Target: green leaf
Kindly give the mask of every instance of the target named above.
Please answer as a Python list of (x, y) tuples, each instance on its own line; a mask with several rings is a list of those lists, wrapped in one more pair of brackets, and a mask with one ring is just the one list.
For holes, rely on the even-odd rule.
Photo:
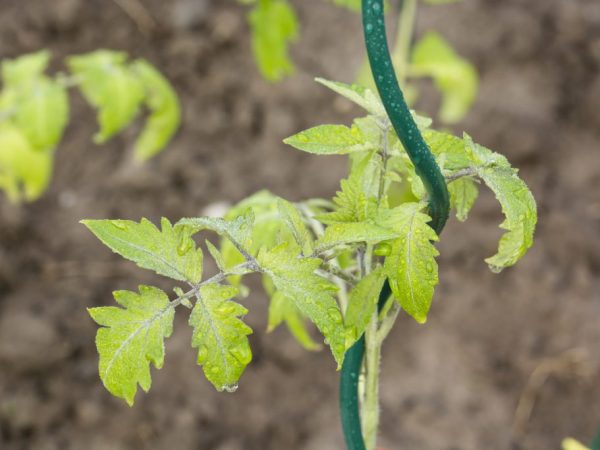
[(460, 57), (443, 37), (436, 33), (430, 32), (425, 35), (415, 46), (412, 57), (410, 69), (413, 76), (429, 76), (433, 78), (436, 85), (443, 95), (440, 116), (441, 120), (448, 123), (455, 123), (459, 121), (466, 115), (475, 99), (479, 84), (477, 72), (472, 64)]
[(237, 382), (252, 358), (252, 354), (247, 336), (252, 333), (251, 329), (238, 318), (248, 312), (246, 308), (230, 300), (239, 292), (235, 287), (212, 284), (201, 286), (197, 300), (189, 320), (190, 325), (194, 328), (192, 346), (198, 349), (197, 363), (202, 366), (206, 378), (214, 385), (217, 390), (232, 392), (237, 388)]
[(7, 59), (2, 61), (2, 80), (5, 88), (11, 88), (19, 85), (26, 86), (41, 76), (47, 68), (51, 57), (50, 51), (43, 50), (38, 52), (27, 54), (14, 59)]
[(223, 255), (209, 240), (205, 240), (205, 243), (210, 254), (214, 260), (219, 270), (225, 272), (227, 267)]
[(288, 329), (300, 345), (310, 351), (316, 351), (321, 349), (321, 345), (315, 342), (312, 338), (306, 326), (306, 318), (290, 299), (280, 292), (276, 290), (272, 282), (269, 277), (263, 277), (263, 286), (270, 297), (270, 301), (268, 313), (268, 327), (267, 332), (271, 332), (277, 328), (284, 321)]
[(176, 225), (188, 227), (195, 233), (206, 229), (211, 230), (228, 239), (245, 250), (251, 246), (252, 229), (254, 221), (254, 216), (252, 211), (248, 208), (243, 215), (239, 216), (232, 220), (228, 220), (221, 218), (206, 217), (194, 218), (184, 218), (178, 221)]
[(120, 255), (136, 263), (139, 267), (152, 270), (159, 274), (178, 280), (193, 283), (197, 283), (201, 280), (203, 256), (201, 249), (197, 247), (191, 236), (193, 230), (184, 226), (172, 226), (168, 219), (164, 218), (161, 221), (162, 230), (159, 230), (156, 226), (146, 219), (142, 219), (140, 223), (127, 220), (86, 220), (80, 221), (107, 246)]
[[(273, 247), (278, 241), (281, 235), (287, 230), (280, 216), (278, 209), (278, 197), (265, 190), (262, 190), (250, 196), (231, 208), (226, 215), (226, 220), (232, 221), (239, 220), (238, 217), (245, 216), (250, 210), (255, 219), (250, 228), (246, 249), (251, 256), (257, 256), (259, 249), (263, 246)], [(222, 239), (220, 248), (226, 267), (229, 268), (244, 262), (244, 257), (232, 243), (227, 239)], [(240, 286), (240, 277), (229, 277), (227, 281), (236, 286)], [(291, 234), (288, 232), (290, 239), (292, 238)]]
[(129, 405), (133, 405), (138, 383), (144, 391), (148, 392), (151, 386), (150, 363), (159, 369), (163, 366), (165, 353), (164, 339), (171, 335), (174, 315), (174, 308), (165, 293), (157, 288), (149, 286), (139, 286), (139, 294), (129, 291), (114, 291), (114, 299), (123, 307), (100, 307), (87, 309), (93, 319), (101, 327), (96, 334), (96, 346), (100, 356), (99, 367), (100, 376), (104, 385), (110, 393), (126, 400)]
[(373, 148), (373, 144), (369, 143), (360, 128), (354, 125), (350, 128), (343, 125), (320, 125), (301, 132), (285, 139), (285, 143), (295, 148), (309, 153), (325, 155), (338, 154), (346, 154), (369, 150)]
[(364, 222), (341, 223), (333, 223), (327, 227), (324, 234), (317, 242), (317, 252), (321, 252), (340, 245), (362, 243), (374, 244), (399, 237), (399, 233), (391, 229), (380, 226), (372, 221), (362, 221)]
[(469, 212), (473, 206), (478, 196), (479, 191), (476, 183), (472, 178), (464, 177), (453, 181), (447, 185), (450, 196), (450, 201), (451, 207), (455, 209), (458, 220), (462, 222), (466, 221)]
[(453, 135), (433, 130), (428, 130), (422, 133), (427, 144), (439, 162), (442, 158), (444, 162), (444, 170), (454, 171), (474, 166), (473, 155), (468, 149), (464, 140)]
[(387, 117), (384, 107), (378, 96), (374, 94), (371, 90), (356, 84), (351, 85), (339, 82), (331, 81), (321, 78), (314, 79), (319, 83), (327, 87), (342, 96), (357, 104), (372, 114), (378, 117)]
[(145, 60), (138, 60), (133, 64), (132, 69), (138, 77), (146, 92), (145, 105), (151, 112), (142, 131), (135, 144), (135, 155), (138, 160), (146, 160), (152, 157), (164, 149), (179, 127), (181, 119), (181, 113), (179, 100), (174, 89), (165, 77), (153, 66)]
[(249, 21), (252, 32), (252, 49), (255, 59), (262, 74), (268, 81), (277, 81), (294, 72), (294, 67), (288, 55), (288, 46), (290, 42), (296, 39), (298, 32), (298, 22), (294, 11), (285, 0), (259, 0), (249, 15)]
[(376, 310), (379, 296), (384, 282), (386, 278), (386, 274), (382, 267), (377, 267), (360, 281), (351, 291), (345, 316), (345, 321), (346, 327), (349, 331), (347, 335), (349, 340), (346, 344), (347, 348), (354, 343), (364, 332), (368, 324)]
[(301, 215), (293, 204), (283, 199), (278, 199), (278, 207), (281, 218), (291, 232), (293, 236), (305, 255), (310, 255), (313, 251), (313, 239), (311, 234), (303, 220)]
[(401, 234), (400, 238), (391, 241), (391, 255), (385, 258), (384, 268), (394, 295), (404, 310), (419, 323), (425, 323), (432, 300), (435, 286), (438, 282), (437, 264), (435, 258), (439, 254), (432, 242), (438, 240), (436, 233), (428, 224), (430, 217), (420, 211), (424, 205), (417, 203), (406, 203), (392, 210), (388, 223)]
[(19, 96), (19, 103), (14, 116), (15, 123), (23, 132), (35, 150), (50, 150), (55, 148), (60, 141), (68, 121), (69, 111), (68, 96), (65, 88), (53, 80), (45, 77), (40, 77), (31, 83), (26, 92), (22, 92)]
[(54, 158), (53, 153), (49, 151), (35, 151), (20, 129), (9, 123), (2, 123), (0, 127), (0, 188), (4, 189), (10, 200), (14, 202), (18, 202), (23, 200), (30, 201), (36, 200), (46, 190), (51, 177)]
[(341, 191), (338, 191), (333, 200), (336, 206), (336, 210), (332, 212), (318, 215), (316, 218), (323, 223), (330, 225), (336, 223), (365, 222), (368, 219), (374, 218), (377, 212), (377, 201), (375, 197), (369, 196), (364, 193), (360, 175), (358, 173), (345, 180), (341, 180)]
[(271, 250), (261, 249), (258, 255), (258, 261), (264, 273), (270, 277), (276, 289), (292, 301), (297, 308), (311, 320), (324, 335), (338, 364), (338, 368), (341, 367), (345, 351), (345, 334), (342, 314), (333, 296), (337, 289), (335, 285), (315, 274), (322, 261), (316, 258), (299, 258), (299, 253), (284, 243)]
[(526, 184), (517, 176), (515, 169), (503, 168), (485, 168), (478, 170), (478, 174), (485, 183), (494, 193), (501, 205), (506, 219), (499, 226), (507, 231), (500, 240), (498, 251), (495, 255), (485, 259), (492, 271), (497, 272), (516, 263), (527, 251), (533, 245), (533, 237), (537, 220), (537, 213), (535, 201)]
[(96, 143), (103, 143), (127, 126), (135, 117), (145, 96), (144, 86), (130, 68), (125, 66), (127, 55), (122, 52), (103, 50), (99, 50), (84, 55), (69, 57), (67, 61), (68, 65), (73, 74), (80, 80), (80, 87), (87, 101), (98, 109), (98, 121), (101, 128), (94, 138)]

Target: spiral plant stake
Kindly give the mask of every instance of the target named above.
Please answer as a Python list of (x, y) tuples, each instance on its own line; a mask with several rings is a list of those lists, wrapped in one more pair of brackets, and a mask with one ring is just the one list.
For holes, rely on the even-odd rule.
[[(449, 214), (449, 194), (444, 177), (421, 133), (408, 107), (398, 82), (388, 47), (385, 24), (383, 0), (362, 0), (362, 20), (367, 52), (374, 80), (390, 121), (415, 168), (416, 174), (420, 177), (429, 196), (429, 213), (431, 217), (430, 225), (438, 235), (442, 232)], [(340, 414), (346, 443), (348, 450), (365, 450), (366, 446), (361, 432), (361, 424), (359, 408), (358, 380), (364, 357), (365, 346), (364, 335), (347, 351), (340, 378)], [(387, 279), (378, 298), (378, 309), (382, 309), (391, 293)]]
[[(402, 94), (387, 45), (382, 0), (362, 1), (363, 25), (369, 61), (379, 96), (367, 87), (317, 79), (320, 84), (360, 106), (367, 114), (355, 119), (351, 125), (319, 125), (288, 137), (283, 142), (311, 155), (347, 155), (350, 170), (333, 199), (313, 199), (292, 203), (263, 190), (233, 206), (223, 217), (190, 217), (172, 223), (163, 217), (159, 227), (147, 220), (82, 220), (83, 225), (114, 252), (142, 267), (172, 280), (173, 295), (153, 286), (141, 286), (135, 291), (114, 291), (117, 305), (89, 308), (90, 317), (100, 326), (96, 336), (100, 378), (108, 391), (133, 406), (139, 386), (146, 392), (151, 388), (151, 365), (161, 369), (165, 356), (165, 340), (171, 336), (176, 309), (187, 308), (197, 362), (207, 379), (218, 391), (235, 392), (253, 356), (249, 336), (254, 331), (242, 320), (248, 311), (242, 303), (250, 291), (243, 283), (248, 275), (257, 274), (269, 299), (268, 332), (284, 324), (301, 346), (313, 352), (327, 346), (340, 372), (340, 403), (342, 424), (348, 450), (375, 450), (379, 415), (378, 385), (381, 347), (401, 311), (420, 323), (426, 322), (438, 280), (436, 243), (452, 208), (459, 220), (465, 221), (478, 195), (480, 180), (494, 192), (506, 217), (500, 226), (504, 231), (496, 254), (485, 260), (495, 273), (516, 263), (531, 248), (537, 217), (535, 200), (506, 158), (474, 142), (468, 135), (458, 137), (431, 129), (432, 120), (410, 111)], [(277, 67), (284, 67), (283, 46), (274, 54), (267, 51), (276, 35), (291, 36), (290, 14), (286, 0), (247, 0), (254, 7), (251, 18), (256, 53), (263, 58), (279, 55)], [(416, 53), (428, 48), (446, 52), (444, 62), (453, 61), (452, 73), (464, 66), (439, 38), (429, 38)], [(409, 30), (399, 32), (395, 63), (408, 63)], [(399, 68), (400, 79), (421, 69), (426, 58), (419, 57)], [(417, 0), (405, 0), (401, 23), (410, 23)], [(446, 117), (457, 117), (456, 98), (447, 91)], [(216, 272), (207, 276), (204, 271), (205, 254), (212, 258)], [(198, 233), (209, 231), (218, 238), (198, 243)], [(164, 101), (151, 102), (159, 124)], [(279, 33), (270, 33), (262, 25), (279, 20)], [(359, 6), (359, 0), (343, 0), (336, 2)], [(316, 340), (312, 325), (322, 334), (323, 342)]]

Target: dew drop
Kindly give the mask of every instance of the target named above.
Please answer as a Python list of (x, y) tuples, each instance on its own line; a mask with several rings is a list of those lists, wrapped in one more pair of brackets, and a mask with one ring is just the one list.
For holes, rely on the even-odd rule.
[(126, 230), (127, 228), (127, 226), (123, 221), (119, 220), (111, 220), (110, 223), (115, 227), (120, 230)]
[(224, 302), (216, 308), (217, 312), (223, 315), (228, 315), (232, 314), (235, 310), (235, 305), (231, 302), (228, 301)]
[(333, 308), (333, 307), (328, 309), (327, 314), (327, 315), (331, 321), (337, 324), (342, 324), (343, 320), (340, 310), (337, 308)]
[(373, 25), (370, 23), (368, 23), (365, 28), (366, 32), (370, 33), (371, 32), (373, 31)]
[(192, 246), (192, 242), (190, 238), (186, 236), (186, 237), (182, 238), (182, 239), (177, 248), (177, 252), (179, 256), (183, 256), (190, 250)]
[(374, 250), (374, 254), (377, 256), (388, 256), (392, 253), (392, 248), (390, 244), (385, 242), (384, 242), (377, 245)]
[(380, 11), (381, 7), (381, 5), (379, 3), (375, 2), (372, 6), (373, 10), (377, 12)]
[(208, 355), (208, 349), (205, 345), (201, 345), (198, 350), (198, 354), (197, 361), (200, 365), (205, 363), (207, 359)]
[(238, 361), (244, 366), (250, 363), (252, 359), (252, 354), (249, 346), (245, 345), (240, 345), (242, 346), (235, 347), (229, 350), (229, 353)]

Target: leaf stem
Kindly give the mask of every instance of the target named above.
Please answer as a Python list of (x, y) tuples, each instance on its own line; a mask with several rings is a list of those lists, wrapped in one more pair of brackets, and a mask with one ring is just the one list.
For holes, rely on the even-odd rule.
[(475, 168), (468, 167), (468, 168), (461, 169), (455, 172), (445, 176), (446, 182), (449, 183), (463, 177), (474, 176), (477, 172)]
[(362, 407), (362, 425), (365, 444), (367, 450), (374, 450), (376, 445), (377, 432), (379, 421), (379, 382), (381, 351), (382, 342), (378, 338), (378, 325), (377, 314), (375, 313), (370, 322), (365, 333), (366, 350), (365, 361), (365, 395)]
[(205, 285), (219, 283), (226, 279), (228, 276), (238, 275), (246, 270), (249, 270), (255, 272), (260, 270), (260, 268), (256, 269), (255, 268), (252, 261), (247, 261), (233, 267), (227, 271), (221, 271), (215, 275), (199, 283), (193, 285), (191, 290), (188, 291), (181, 295), (171, 302), (171, 307), (176, 307), (186, 300), (191, 298), (197, 295), (201, 287)]
[(397, 32), (392, 59), (397, 75), (400, 86), (404, 86), (407, 78), (411, 43), (415, 25), (418, 0), (402, 0), (402, 4), (397, 27)]

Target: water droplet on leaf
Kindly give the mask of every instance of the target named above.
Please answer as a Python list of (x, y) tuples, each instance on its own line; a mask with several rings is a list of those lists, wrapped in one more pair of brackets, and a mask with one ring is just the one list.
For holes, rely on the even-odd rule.
[(341, 324), (343, 322), (343, 318), (339, 309), (337, 308), (329, 308), (327, 312), (327, 315), (331, 321), (337, 324)]
[(123, 221), (119, 220), (111, 220), (110, 223), (115, 227), (120, 230), (126, 230), (127, 228), (127, 226)]
[(208, 356), (208, 349), (205, 345), (201, 345), (198, 350), (198, 354), (197, 361), (199, 365), (204, 364)]

